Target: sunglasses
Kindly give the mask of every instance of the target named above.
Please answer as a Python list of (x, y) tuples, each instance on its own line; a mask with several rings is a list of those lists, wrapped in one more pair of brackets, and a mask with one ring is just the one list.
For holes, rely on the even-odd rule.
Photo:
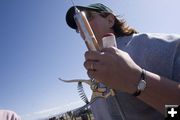
[[(84, 11), (85, 14), (88, 21), (89, 21), (93, 20), (96, 15), (100, 15), (102, 13), (91, 11)], [(77, 33), (81, 33), (80, 32), (77, 28), (76, 31)]]
[(102, 13), (91, 11), (85, 11), (86, 17), (88, 21), (89, 21), (93, 20), (96, 15), (100, 15)]
[[(91, 11), (84, 11), (85, 14), (88, 21), (90, 21), (94, 19), (95, 17), (95, 16), (99, 15), (103, 17), (104, 17), (108, 16), (104, 14), (110, 14), (108, 13), (103, 12)], [(76, 31), (77, 33), (81, 33), (80, 32), (77, 28)]]

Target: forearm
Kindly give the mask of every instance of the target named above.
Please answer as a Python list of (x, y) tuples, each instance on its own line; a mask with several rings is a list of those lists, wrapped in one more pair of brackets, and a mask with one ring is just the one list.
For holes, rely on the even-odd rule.
[[(142, 70), (141, 70), (140, 66), (137, 65), (127, 53), (115, 48), (105, 48), (107, 49), (103, 49), (103, 54), (96, 52), (90, 51), (92, 52), (86, 52), (85, 57), (86, 57), (86, 61), (84, 64), (85, 68), (88, 70), (88, 74), (90, 78), (94, 78), (100, 82), (104, 84), (110, 88), (117, 90), (121, 90), (131, 94), (135, 92), (137, 89), (137, 83), (139, 82), (141, 75)], [(159, 76), (150, 72), (146, 71), (146, 76), (145, 74), (147, 86), (145, 90), (137, 97), (146, 103), (153, 107), (162, 113), (164, 113), (164, 105), (167, 104), (180, 104), (180, 83)], [(93, 70), (92, 68), (93, 65)]]
[(159, 111), (164, 114), (164, 109), (166, 104), (172, 105), (177, 104), (179, 105), (180, 103), (180, 85), (179, 83), (168, 79), (163, 77), (161, 77), (153, 73), (147, 71), (146, 74), (146, 81), (147, 85), (146, 89), (137, 97), (142, 100), (146, 103), (153, 107)]

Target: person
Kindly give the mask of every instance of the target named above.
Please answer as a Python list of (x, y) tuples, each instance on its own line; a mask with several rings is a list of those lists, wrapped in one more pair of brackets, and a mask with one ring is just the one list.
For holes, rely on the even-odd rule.
[(0, 113), (0, 120), (21, 120), (20, 116), (18, 116), (14, 111), (8, 110), (3, 110), (5, 109), (2, 110), (1, 108)]
[[(95, 80), (100, 82), (111, 88), (116, 90), (117, 99), (121, 104), (121, 108), (125, 116), (126, 120), (160, 120), (164, 119), (165, 111), (165, 105), (173, 105), (175, 104), (180, 105), (180, 35), (171, 34), (153, 33), (139, 33), (134, 29), (128, 26), (126, 22), (123, 18), (119, 18), (111, 9), (104, 5), (100, 3), (97, 3), (86, 6), (76, 6), (80, 11), (84, 11), (97, 40), (100, 47), (102, 48), (101, 51), (89, 51), (85, 52), (85, 60), (84, 65), (90, 78), (94, 78)], [(103, 48), (102, 37), (108, 33), (112, 33), (116, 36), (117, 48), (115, 47)], [(108, 107), (107, 107), (112, 119), (115, 120), (122, 120), (112, 100), (113, 96), (106, 99)], [(82, 37), (82, 32), (77, 26), (75, 22), (73, 17), (75, 13), (73, 6), (66, 12), (66, 21), (69, 26), (73, 29), (80, 31)], [(95, 118), (100, 119), (105, 114), (100, 112), (97, 106), (101, 102), (94, 102), (98, 104), (93, 105), (98, 109), (94, 109), (91, 111), (95, 114)]]

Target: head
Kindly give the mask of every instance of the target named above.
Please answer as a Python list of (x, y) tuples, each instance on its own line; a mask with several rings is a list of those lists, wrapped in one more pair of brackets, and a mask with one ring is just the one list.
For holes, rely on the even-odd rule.
[[(104, 35), (108, 33), (114, 33), (116, 37), (127, 36), (131, 35), (138, 32), (135, 30), (131, 28), (127, 25), (125, 20), (120, 18), (114, 14), (112, 10), (106, 6), (102, 4), (98, 3), (95, 4), (92, 4), (88, 6), (77, 6), (78, 9), (85, 12), (86, 14), (86, 16), (96, 37), (99, 43), (100, 44), (101, 44), (101, 40)], [(69, 26), (74, 29), (77, 30), (78, 28), (75, 22), (73, 17), (75, 13), (74, 11), (74, 7), (71, 7), (68, 11), (66, 15), (66, 21)]]

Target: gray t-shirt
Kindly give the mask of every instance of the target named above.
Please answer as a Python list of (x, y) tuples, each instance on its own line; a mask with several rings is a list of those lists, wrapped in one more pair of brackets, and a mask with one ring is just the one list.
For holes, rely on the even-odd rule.
[[(127, 52), (135, 62), (137, 64), (142, 68), (146, 70), (157, 74), (175, 81), (180, 82), (180, 35), (157, 34), (150, 33), (152, 34), (135, 34), (131, 36), (117, 38), (117, 47), (122, 50)], [(127, 93), (120, 91), (117, 92), (117, 97), (120, 104), (121, 109), (125, 115), (126, 120), (163, 120), (164, 116), (156, 110), (142, 101), (135, 97)], [(98, 98), (91, 106), (92, 111), (96, 120), (121, 120), (121, 118), (116, 105), (112, 97), (110, 97), (105, 100), (102, 100), (102, 98)], [(101, 107), (102, 109), (107, 108), (109, 109), (101, 111)], [(108, 117), (110, 116), (111, 118)]]

